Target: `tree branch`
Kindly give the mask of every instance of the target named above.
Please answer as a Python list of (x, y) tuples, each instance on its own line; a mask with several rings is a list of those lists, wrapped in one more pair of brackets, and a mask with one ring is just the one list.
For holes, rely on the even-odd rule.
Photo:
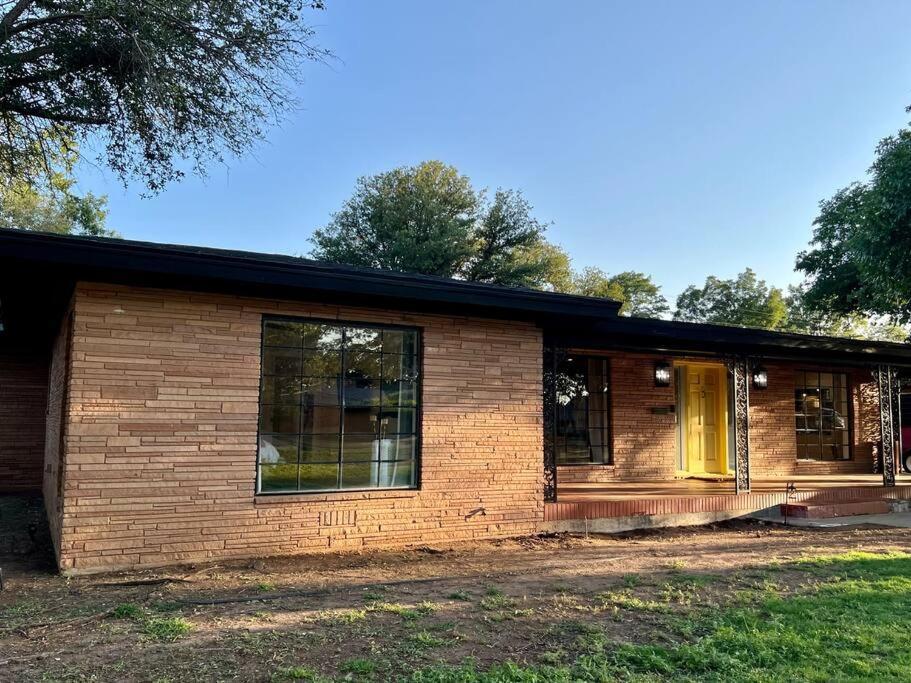
[(19, 53), (11, 53), (6, 55), (1, 59), (9, 64), (22, 64), (32, 62), (55, 52), (55, 47), (50, 45), (44, 45), (32, 48)]
[(80, 12), (69, 12), (49, 15), (20, 23), (20, 24), (7, 28), (0, 37), (0, 42), (4, 41), (9, 38), (29, 30), (49, 24), (68, 21), (76, 19), (86, 19), (88, 14)]
[(7, 13), (0, 22), (0, 30), (4, 35), (4, 37), (8, 37), (9, 31), (18, 18), (34, 3), (34, 0), (19, 0)]
[(23, 103), (7, 102), (0, 102), (0, 110), (4, 110), (16, 113), (21, 115), (39, 118), (58, 123), (69, 123), (87, 125), (104, 125), (111, 122), (108, 117), (97, 117), (61, 112), (35, 105), (27, 105)]

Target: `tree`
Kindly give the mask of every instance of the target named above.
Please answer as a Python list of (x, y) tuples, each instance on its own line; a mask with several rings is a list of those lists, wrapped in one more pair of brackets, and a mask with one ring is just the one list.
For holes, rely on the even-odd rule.
[(910, 330), (885, 320), (871, 319), (859, 313), (840, 314), (820, 311), (808, 305), (806, 298), (806, 285), (788, 287), (788, 294), (785, 298), (788, 311), (786, 322), (781, 329), (792, 332), (858, 339), (867, 339), (876, 341), (907, 342)]
[(71, 178), (55, 171), (50, 181), (50, 191), (43, 192), (24, 181), (16, 180), (0, 184), (0, 227), (63, 234), (78, 234), (96, 236), (117, 236), (105, 227), (107, 197), (99, 197), (89, 193), (82, 196), (74, 194), (72, 190), (74, 182)]
[(885, 316), (903, 323), (911, 322), (911, 129), (904, 129), (894, 136), (887, 137), (879, 143), (867, 182), (853, 184), (836, 192), (832, 198), (821, 203), (819, 216), (815, 219), (811, 248), (797, 255), (797, 267), (809, 277), (809, 285), (805, 294), (806, 305), (816, 311), (849, 315), (857, 313), (867, 316)]
[(154, 192), (181, 175), (184, 159), (201, 174), (207, 162), (222, 159), (224, 153), (239, 154), (261, 136), (263, 124), (278, 118), (292, 102), (289, 86), (299, 60), (323, 60), (327, 54), (312, 44), (313, 31), (302, 23), (305, 10), (323, 8), (323, 0), (174, 0), (165, 4), (150, 0), (123, 2), (109, 0), (0, 0), (0, 175), (29, 182), (48, 181), (54, 170), (48, 162), (48, 149), (89, 138), (100, 141), (107, 164), (123, 179), (138, 177)]
[(558, 292), (572, 293), (572, 286), (573, 273), (569, 254), (559, 246), (542, 239), (530, 247), (522, 250), (518, 257), (540, 265), (543, 271), (543, 275), (541, 279), (541, 288), (551, 291)]
[(107, 198), (90, 193), (80, 196), (74, 192), (75, 182), (72, 175), (72, 168), (78, 156), (74, 145), (69, 144), (59, 149), (51, 150), (52, 156), (49, 162), (53, 168), (45, 181), (37, 186), (24, 179), (0, 176), (0, 227), (63, 234), (77, 234), (97, 236), (118, 236), (115, 232), (105, 228)]
[(611, 298), (622, 302), (620, 314), (637, 317), (659, 318), (670, 311), (666, 298), (660, 293), (660, 287), (654, 284), (650, 277), (642, 273), (631, 271), (626, 271), (610, 276), (599, 268), (587, 267), (573, 277), (573, 292), (581, 295)]
[(552, 279), (559, 280), (562, 261), (561, 251), (544, 241), (545, 226), (531, 215), (531, 207), (519, 192), (499, 189), (489, 202), (484, 191), (473, 189), (469, 178), (440, 161), (427, 161), (412, 167), (400, 167), (384, 173), (359, 179), (354, 193), (327, 226), (314, 232), (311, 256), (324, 261), (515, 286), (543, 287)]
[(689, 286), (679, 295), (674, 319), (697, 322), (725, 324), (770, 329), (779, 329), (787, 319), (787, 306), (781, 289), (768, 287), (765, 281), (759, 279), (751, 269), (747, 268), (734, 279), (723, 280), (711, 275), (707, 278), (703, 287)]

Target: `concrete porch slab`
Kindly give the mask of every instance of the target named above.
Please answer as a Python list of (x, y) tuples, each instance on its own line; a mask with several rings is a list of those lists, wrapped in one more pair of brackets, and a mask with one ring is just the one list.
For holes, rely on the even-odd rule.
[(911, 528), (911, 512), (894, 512), (896, 513), (855, 515), (830, 518), (797, 518), (791, 517), (786, 520), (782, 515), (770, 515), (754, 516), (752, 518), (767, 522), (787, 524), (793, 526), (819, 528), (834, 528), (861, 525), (872, 525), (899, 528)]

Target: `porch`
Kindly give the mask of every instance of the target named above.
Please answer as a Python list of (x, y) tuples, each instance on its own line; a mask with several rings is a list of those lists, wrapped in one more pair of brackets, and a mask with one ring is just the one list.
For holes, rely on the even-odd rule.
[(650, 517), (665, 515), (703, 515), (724, 518), (739, 516), (787, 503), (823, 505), (886, 500), (911, 500), (911, 477), (899, 477), (894, 487), (883, 487), (882, 474), (828, 474), (824, 475), (794, 475), (787, 477), (753, 478), (750, 493), (735, 494), (733, 481), (713, 481), (691, 478), (666, 481), (615, 481), (607, 483), (560, 483), (557, 501), (545, 504), (545, 522), (610, 518)]
[(911, 500), (911, 476), (902, 473), (908, 444), (901, 444), (901, 380), (909, 368), (905, 345), (884, 345), (882, 355), (872, 360), (868, 343), (662, 321), (607, 322), (588, 330), (554, 332), (545, 342), (545, 522), (554, 530), (616, 531), (642, 527), (706, 523), (770, 509), (785, 504), (876, 509), (893, 500)]

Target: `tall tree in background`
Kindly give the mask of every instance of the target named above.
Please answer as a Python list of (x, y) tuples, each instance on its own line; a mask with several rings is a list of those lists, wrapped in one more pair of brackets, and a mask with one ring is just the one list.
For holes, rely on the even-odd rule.
[(709, 275), (703, 287), (689, 286), (678, 298), (674, 318), (678, 320), (752, 327), (797, 333), (882, 341), (903, 342), (908, 339), (909, 330), (885, 320), (856, 313), (843, 313), (820, 310), (808, 304), (805, 285), (789, 287), (786, 294), (776, 287), (770, 287), (749, 268), (732, 280), (724, 280)]
[(323, 8), (323, 0), (173, 0), (169, 2), (92, 0), (0, 0), (0, 175), (36, 186), (53, 184), (53, 152), (71, 142), (99, 142), (103, 159), (122, 179), (139, 178), (153, 192), (182, 175), (183, 161), (202, 174), (208, 162), (244, 152), (260, 137), (265, 123), (278, 119), (293, 101), (288, 87), (301, 60), (323, 60), (325, 53), (313, 45), (313, 31), (302, 22), (306, 10)]
[(821, 203), (821, 211), (815, 222), (811, 248), (798, 256), (796, 267), (810, 277), (805, 299), (807, 307), (824, 313), (879, 315), (904, 323), (911, 321), (911, 130), (906, 129), (879, 142), (876, 158), (869, 171), (870, 179), (864, 183), (855, 183), (839, 191), (830, 199)]
[(907, 342), (909, 335), (909, 330), (886, 319), (870, 318), (860, 313), (837, 313), (822, 311), (807, 304), (806, 285), (789, 287), (785, 299), (788, 311), (786, 320), (780, 329), (792, 332), (848, 338), (895, 342)]
[(23, 178), (0, 175), (0, 227), (11, 229), (97, 236), (119, 236), (106, 227), (107, 197), (90, 194), (80, 195), (75, 192), (75, 182), (72, 176), (72, 168), (77, 158), (74, 144), (68, 144), (62, 148), (52, 151), (51, 171), (39, 186)]
[(627, 271), (610, 276), (599, 268), (587, 267), (573, 277), (571, 291), (580, 295), (612, 298), (621, 302), (620, 314), (637, 317), (659, 318), (670, 312), (666, 298), (660, 293), (660, 287), (653, 282), (649, 276), (639, 272)]
[(544, 241), (545, 226), (532, 216), (530, 204), (517, 192), (499, 189), (491, 200), (453, 167), (438, 161), (427, 161), (412, 167), (403, 167), (358, 180), (355, 192), (327, 226), (314, 232), (312, 257), (325, 261), (514, 286), (543, 287), (551, 281), (562, 279), (563, 253)]
[(724, 324), (771, 329), (779, 329), (787, 319), (787, 305), (781, 289), (768, 286), (764, 280), (760, 280), (752, 270), (748, 268), (734, 279), (724, 280), (710, 275), (702, 288), (691, 285), (678, 296), (674, 319), (686, 321)]

